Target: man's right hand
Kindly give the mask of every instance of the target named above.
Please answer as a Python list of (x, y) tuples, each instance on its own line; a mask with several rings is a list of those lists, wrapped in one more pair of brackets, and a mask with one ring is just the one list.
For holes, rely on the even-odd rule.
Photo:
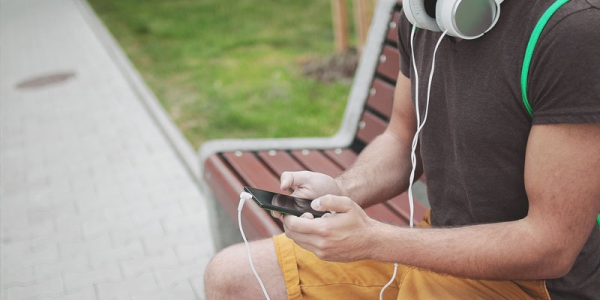
[(328, 175), (320, 173), (307, 171), (301, 171), (299, 172), (283, 172), (280, 179), (281, 184), (280, 185), (281, 190), (292, 192), (292, 196), (308, 199), (314, 199), (318, 197), (330, 194), (333, 195), (343, 195), (342, 190), (335, 179)]
[[(307, 199), (315, 199), (322, 196), (330, 194), (333, 195), (343, 195), (342, 190), (335, 179), (328, 175), (320, 173), (307, 171), (300, 171), (298, 172), (283, 172), (280, 178), (280, 187), (282, 191), (291, 192), (291, 195), (295, 197)], [(276, 212), (272, 212), (272, 215), (277, 218), (281, 215)]]

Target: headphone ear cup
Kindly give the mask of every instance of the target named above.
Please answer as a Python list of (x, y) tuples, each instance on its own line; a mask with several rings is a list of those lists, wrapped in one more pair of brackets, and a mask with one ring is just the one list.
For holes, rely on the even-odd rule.
[(424, 0), (403, 0), (403, 10), (408, 20), (416, 27), (432, 31), (441, 31), (439, 26), (435, 19), (429, 16), (426, 12), (425, 7)]
[(436, 18), (438, 25), (442, 31), (446, 31), (448, 35), (468, 40), (478, 38), (493, 27), (497, 21), (499, 16), (500, 10), (499, 2), (496, 0), (438, 0), (436, 7)]
[[(444, 2), (448, 0), (445, 0), (438, 0), (436, 4), (436, 22), (441, 31), (447, 31), (447, 29), (442, 20), (449, 17), (452, 19), (455, 17), (451, 15), (454, 13), (450, 10), (445, 9)], [(455, 1), (453, 0), (449, 0), (450, 1)]]

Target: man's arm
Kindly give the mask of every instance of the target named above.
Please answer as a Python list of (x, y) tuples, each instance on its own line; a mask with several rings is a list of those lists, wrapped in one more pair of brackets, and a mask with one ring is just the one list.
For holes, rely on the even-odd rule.
[(528, 144), (525, 167), (525, 184), (530, 204), (528, 216), (517, 221), (450, 228), (402, 228), (373, 221), (348, 199), (341, 197), (324, 197), (315, 202), (313, 208), (342, 212), (322, 219), (288, 218), (285, 223), (289, 234), (293, 234), (296, 241), (323, 259), (342, 261), (364, 259), (395, 262), (429, 269), (443, 273), (477, 279), (544, 279), (561, 277), (569, 271), (592, 230), (597, 230), (596, 217), (600, 209), (600, 150), (600, 124), (557, 124), (532, 126)]
[[(281, 177), (281, 190), (293, 190), (293, 195), (304, 198), (314, 198), (328, 194), (349, 196), (362, 207), (367, 207), (394, 197), (407, 189), (411, 167), (410, 157), (412, 140), (416, 129), (416, 118), (411, 98), (411, 92), (410, 79), (399, 72), (394, 97), (393, 109), (390, 121), (384, 133), (374, 139), (360, 154), (354, 164), (335, 180), (327, 175), (305, 171), (299, 172), (284, 172)], [(415, 178), (419, 178), (422, 173), (421, 161), (417, 150), (417, 166)], [(279, 213), (273, 216), (280, 217)]]
[[(399, 72), (394, 97), (394, 104), (390, 122), (385, 132), (370, 143), (361, 153), (354, 164), (341, 175), (336, 180), (343, 194), (350, 197), (362, 207), (366, 207), (391, 198), (408, 189), (409, 177), (412, 166), (410, 160), (411, 146), (413, 137), (416, 130), (416, 119), (411, 97), (410, 79)], [(420, 162), (419, 153), (415, 178), (419, 178), (422, 172)]]

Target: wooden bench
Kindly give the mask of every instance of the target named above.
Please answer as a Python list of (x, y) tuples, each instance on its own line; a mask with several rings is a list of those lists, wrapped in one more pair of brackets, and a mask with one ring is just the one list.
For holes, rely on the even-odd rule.
[[(203, 187), (209, 199), (211, 221), (215, 243), (218, 249), (240, 240), (236, 224), (239, 195), (244, 185), (279, 192), (279, 175), (285, 171), (311, 170), (335, 176), (340, 174), (353, 163), (362, 149), (386, 129), (391, 113), (395, 83), (399, 69), (399, 55), (397, 47), (398, 38), (396, 25), (400, 14), (400, 5), (394, 0), (379, 0), (365, 47), (355, 76), (341, 128), (337, 134), (328, 138), (308, 138), (225, 140), (209, 141), (202, 146), (199, 152)], [(281, 224), (253, 203), (249, 203), (244, 207), (242, 219), (245, 232), (249, 239), (265, 238), (282, 232)], [(366, 212), (375, 219), (400, 225), (407, 225), (409, 221), (409, 201), (405, 193), (384, 203), (367, 208)], [(416, 184), (415, 197), (424, 202), (415, 201), (415, 222), (419, 222), (427, 209), (425, 186), (422, 182)]]

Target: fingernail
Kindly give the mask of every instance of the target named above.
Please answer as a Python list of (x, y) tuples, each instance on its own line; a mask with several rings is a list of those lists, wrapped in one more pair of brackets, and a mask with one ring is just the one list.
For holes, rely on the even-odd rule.
[(319, 210), (321, 208), (320, 199), (321, 198), (318, 198), (314, 200), (311, 203), (311, 207), (316, 210)]

